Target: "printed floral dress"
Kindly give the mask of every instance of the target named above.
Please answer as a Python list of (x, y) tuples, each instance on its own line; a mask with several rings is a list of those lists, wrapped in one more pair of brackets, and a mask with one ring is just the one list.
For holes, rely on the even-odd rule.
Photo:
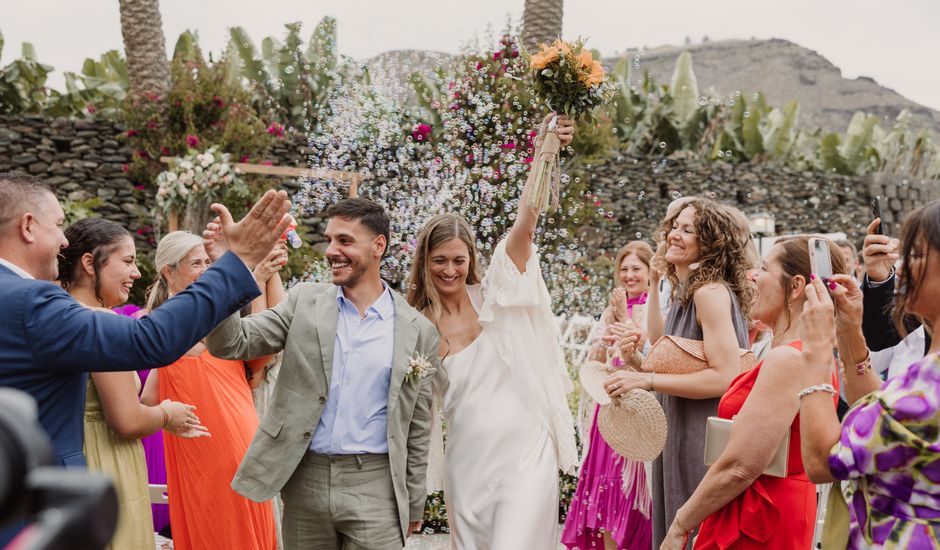
[(904, 374), (888, 380), (881, 389), (863, 398), (849, 411), (844, 420), (841, 438), (831, 451), (829, 462), (833, 474), (836, 478), (849, 481), (846, 495), (850, 514), (849, 549), (940, 549), (940, 354), (933, 354), (912, 365)]

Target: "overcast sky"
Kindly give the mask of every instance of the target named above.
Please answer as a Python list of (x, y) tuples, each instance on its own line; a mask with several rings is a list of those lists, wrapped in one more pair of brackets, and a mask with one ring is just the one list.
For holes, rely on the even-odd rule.
[[(815, 50), (842, 69), (845, 77), (869, 76), (914, 101), (940, 110), (940, 0), (781, 0), (659, 0), (643, 2), (620, 0), (569, 0), (565, 2), (564, 37), (589, 36), (589, 44), (607, 56), (629, 48), (683, 43), (687, 36), (697, 43), (706, 34), (712, 40), (731, 38), (783, 38)], [(178, 35), (187, 28), (198, 31), (203, 49), (222, 51), (231, 26), (244, 26), (257, 44), (266, 36), (283, 37), (285, 22), (302, 21), (305, 40), (324, 14), (337, 17), (340, 53), (363, 59), (391, 49), (427, 49), (453, 53), (489, 26), (500, 30), (509, 17), (520, 20), (524, 0), (178, 0), (160, 0), (168, 50), (172, 48)], [(54, 66), (59, 74), (51, 83), (59, 87), (63, 70), (79, 71), (84, 57), (95, 57), (109, 49), (122, 48), (117, 0), (0, 0), (0, 29), (6, 40), (0, 64), (5, 65), (18, 53), (21, 41), (32, 41), (42, 61)]]

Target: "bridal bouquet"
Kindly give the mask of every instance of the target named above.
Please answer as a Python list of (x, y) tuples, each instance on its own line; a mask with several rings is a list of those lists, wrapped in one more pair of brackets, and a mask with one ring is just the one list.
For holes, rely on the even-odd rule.
[[(538, 53), (530, 56), (529, 65), (533, 75), (535, 93), (555, 112), (564, 114), (576, 119), (584, 116), (590, 119), (592, 110), (608, 101), (613, 92), (613, 88), (600, 61), (594, 60), (591, 52), (585, 48), (583, 38), (571, 43), (559, 39), (551, 44), (542, 44)], [(529, 176), (535, 180), (528, 197), (528, 205), (541, 211), (549, 207), (557, 208), (560, 183), (558, 161), (560, 142), (555, 132), (553, 119)]]

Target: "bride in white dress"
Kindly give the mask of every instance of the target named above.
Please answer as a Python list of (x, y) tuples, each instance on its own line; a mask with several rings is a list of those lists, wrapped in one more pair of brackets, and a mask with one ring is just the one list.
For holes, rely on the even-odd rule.
[[(571, 388), (548, 293), (541, 272), (533, 238), (539, 214), (520, 200), (520, 210), (508, 236), (497, 245), (481, 285), (476, 269), (477, 254), (473, 232), (466, 220), (451, 213), (433, 217), (419, 233), (407, 300), (436, 324), (441, 334), (442, 369), (435, 376), (436, 407), (442, 407), (447, 429), (447, 443), (443, 469), (443, 485), (453, 547), (460, 550), (554, 549), (557, 543), (559, 489), (558, 471), (574, 472), (578, 466), (573, 424), (565, 395)], [(440, 457), (434, 434), (428, 475), (430, 488), (439, 486)], [(559, 116), (557, 131), (563, 147), (572, 141), (573, 121)]]

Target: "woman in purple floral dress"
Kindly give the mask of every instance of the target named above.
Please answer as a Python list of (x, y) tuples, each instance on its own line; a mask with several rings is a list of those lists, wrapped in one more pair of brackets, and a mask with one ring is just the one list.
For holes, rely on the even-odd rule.
[[(802, 455), (810, 479), (817, 483), (844, 480), (849, 516), (848, 549), (940, 549), (940, 339), (934, 339), (926, 357), (910, 366), (906, 372), (883, 383), (870, 366), (869, 355), (861, 331), (862, 293), (850, 278), (837, 275), (827, 284), (818, 279), (807, 290), (807, 303), (803, 318), (813, 319), (805, 324), (803, 357), (805, 389), (801, 393), (801, 417), (815, 421), (801, 423)], [(936, 201), (908, 215), (902, 238), (902, 277), (906, 284), (900, 289), (896, 306), (900, 312), (921, 316), (929, 326), (940, 327), (940, 201)], [(840, 426), (832, 409), (827, 387), (834, 331), (843, 368), (846, 394), (852, 406)], [(883, 251), (885, 258), (898, 258), (893, 248), (886, 244)]]

